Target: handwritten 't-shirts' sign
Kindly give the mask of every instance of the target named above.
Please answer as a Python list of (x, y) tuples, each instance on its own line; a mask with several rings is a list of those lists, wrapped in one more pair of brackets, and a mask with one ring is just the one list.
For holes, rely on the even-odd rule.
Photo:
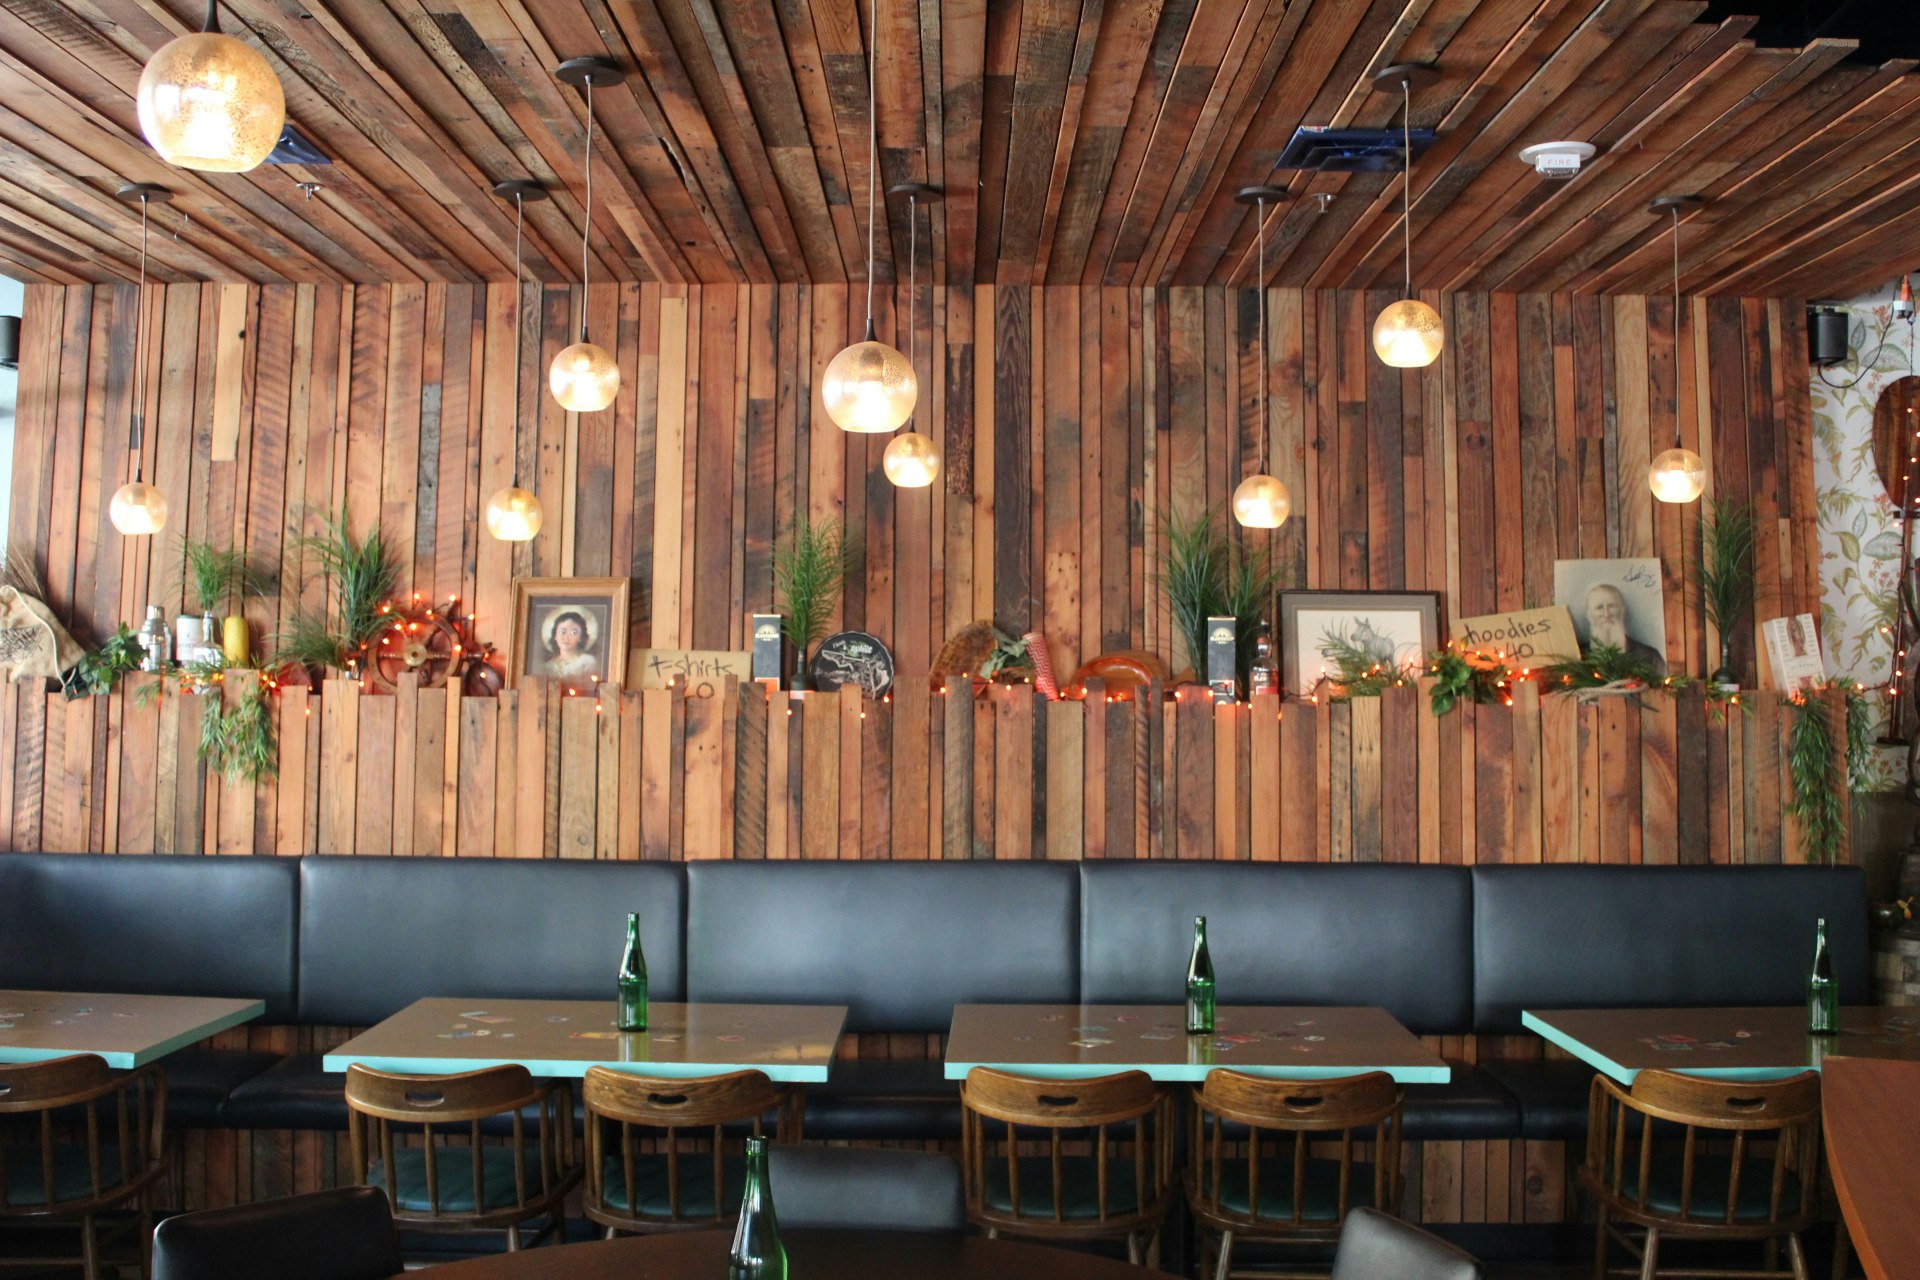
[(1452, 620), (1452, 637), (1475, 651), (1504, 654), (1508, 666), (1542, 665), (1561, 659), (1577, 657), (1580, 652), (1569, 609), (1557, 606)]
[(709, 651), (674, 649), (637, 649), (630, 653), (628, 672), (639, 689), (675, 687), (684, 688), (688, 697), (694, 698), (715, 696), (723, 692), (726, 677), (734, 676), (743, 684), (750, 680), (752, 654), (748, 651)]

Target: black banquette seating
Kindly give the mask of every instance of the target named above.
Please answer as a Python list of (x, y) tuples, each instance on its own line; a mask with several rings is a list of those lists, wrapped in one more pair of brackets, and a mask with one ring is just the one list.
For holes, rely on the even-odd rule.
[[(1178, 1002), (1192, 915), (1207, 914), (1220, 988), (1229, 1003), (1379, 1004), (1419, 1035), (1519, 1034), (1521, 1008), (1798, 1003), (1803, 998), (1814, 916), (1826, 916), (1844, 1002), (1869, 1000), (1865, 881), (1859, 868), (1506, 866), (1469, 868), (1397, 864), (700, 862), (690, 864), (312, 857), (301, 859), (0, 854), (0, 988), (263, 996), (267, 1022), (338, 1028), (371, 1025), (423, 996), (607, 998), (625, 913), (639, 910), (655, 999), (845, 1003), (848, 1032), (915, 1039), (944, 1033), (956, 1002)], [(1590, 1072), (1575, 1062), (1457, 1062), (1451, 1083), (1408, 1087), (1405, 1120), (1409, 1140), (1582, 1137)], [(319, 1055), (194, 1048), (167, 1058), (175, 1125), (344, 1129), (343, 1076), (323, 1072)], [(935, 1059), (865, 1055), (837, 1062), (830, 1083), (808, 1088), (806, 1135), (816, 1139), (958, 1138), (958, 1093)]]

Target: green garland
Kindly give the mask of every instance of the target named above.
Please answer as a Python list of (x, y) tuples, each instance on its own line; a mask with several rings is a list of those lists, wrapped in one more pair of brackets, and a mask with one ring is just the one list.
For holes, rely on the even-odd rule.
[(1434, 716), (1444, 716), (1462, 701), (1483, 704), (1501, 702), (1512, 703), (1511, 687), (1515, 677), (1501, 660), (1458, 647), (1451, 647), (1430, 654), (1426, 671), (1434, 680), (1429, 697)]
[(1335, 670), (1327, 679), (1331, 686), (1330, 697), (1332, 701), (1345, 701), (1357, 697), (1378, 697), (1388, 688), (1405, 686), (1410, 683), (1406, 672), (1399, 668), (1380, 663), (1370, 654), (1356, 646), (1343, 631), (1324, 631), (1318, 646), (1320, 653), (1333, 662)]
[(1676, 687), (1687, 682), (1687, 677), (1670, 678), (1662, 676), (1652, 661), (1613, 646), (1595, 643), (1585, 657), (1564, 659), (1542, 666), (1538, 672), (1543, 685), (1549, 691), (1592, 689), (1614, 687), (1649, 687), (1660, 685)]
[(1842, 677), (1818, 684), (1788, 699), (1794, 710), (1789, 732), (1788, 761), (1791, 791), (1784, 813), (1800, 822), (1802, 858), (1809, 863), (1829, 864), (1835, 861), (1846, 833), (1847, 813), (1837, 786), (1839, 765), (1835, 761), (1836, 734), (1823, 692), (1840, 688), (1845, 699), (1844, 722), (1841, 728), (1848, 788), (1864, 789), (1871, 746), (1871, 712), (1864, 688), (1856, 681)]
[(218, 695), (214, 696), (204, 713), (198, 758), (230, 782), (257, 782), (278, 773), (277, 733), (264, 688), (255, 683), (241, 692), (237, 706), (229, 710)]
[(114, 636), (95, 649), (88, 651), (62, 676), (62, 690), (68, 700), (108, 694), (123, 675), (138, 670), (145, 655), (144, 646), (138, 634), (123, 623)]

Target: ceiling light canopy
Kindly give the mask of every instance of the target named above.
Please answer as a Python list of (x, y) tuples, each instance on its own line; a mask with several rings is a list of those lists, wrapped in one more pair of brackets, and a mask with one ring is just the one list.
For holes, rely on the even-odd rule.
[(556, 401), (569, 412), (595, 412), (607, 408), (617, 396), (620, 384), (620, 369), (611, 352), (589, 340), (586, 324), (589, 247), (593, 201), (592, 160), (594, 115), (592, 98), (594, 86), (619, 84), (625, 76), (619, 65), (603, 57), (581, 57), (563, 62), (555, 72), (559, 80), (585, 89), (587, 112), (586, 146), (583, 161), (585, 173), (586, 197), (582, 228), (582, 290), (580, 340), (558, 352), (549, 369), (549, 387)]
[(1438, 79), (1438, 72), (1427, 64), (1396, 64), (1383, 69), (1372, 78), (1376, 89), (1384, 91), (1398, 86), (1403, 96), (1403, 238), (1404, 298), (1389, 305), (1377, 318), (1373, 330), (1373, 343), (1377, 356), (1390, 367), (1410, 368), (1430, 366), (1438, 357), (1444, 345), (1444, 328), (1440, 316), (1432, 307), (1415, 297), (1411, 282), (1410, 225), (1412, 204), (1411, 189), (1412, 148), (1410, 118), (1411, 87)]
[[(512, 476), (509, 486), (491, 495), (484, 509), (484, 520), (489, 535), (503, 542), (528, 542), (538, 535), (543, 525), (544, 511), (537, 495), (519, 486), (518, 467), (519, 454), (517, 447), (513, 450)], [(529, 200), (545, 200), (549, 194), (539, 183), (527, 180), (507, 180), (494, 185), (494, 195), (514, 200), (516, 212), (516, 231), (514, 253), (515, 279), (515, 334), (513, 398), (508, 417), (517, 427), (520, 401), (520, 346), (522, 235), (524, 203)]]
[(254, 169), (276, 148), (286, 119), (284, 89), (263, 55), (249, 45), (220, 31), (216, 3), (208, 0), (201, 32), (180, 36), (162, 46), (147, 62), (137, 86), (137, 113), (144, 136), (165, 161), (182, 168), (212, 172), (236, 172)]

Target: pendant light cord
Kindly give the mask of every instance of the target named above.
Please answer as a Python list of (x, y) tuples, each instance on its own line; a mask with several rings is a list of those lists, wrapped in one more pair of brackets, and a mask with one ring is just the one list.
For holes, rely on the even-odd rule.
[(1673, 299), (1676, 349), (1675, 354), (1676, 361), (1674, 401), (1675, 433), (1674, 448), (1682, 448), (1679, 395), (1678, 366), (1680, 355), (1681, 316), (1680, 285), (1680, 260), (1678, 238), (1678, 205), (1671, 206), (1672, 229)]
[(205, 7), (203, 23), (201, 30), (201, 34), (214, 33), (220, 33), (221, 29), (219, 24), (217, 0), (208, 0)]
[(524, 207), (524, 193), (515, 190), (516, 214), (514, 317), (513, 321), (515, 344), (513, 359), (514, 376), (510, 418), (515, 427), (516, 439), (512, 453), (510, 488), (518, 488), (519, 470), (518, 428), (520, 401), (522, 348), (521, 330), (524, 314), (522, 255), (522, 226)]
[(917, 349), (914, 317), (917, 295), (917, 193), (909, 192), (910, 249), (909, 268), (908, 324), (909, 348), (908, 355), (909, 369), (917, 373), (914, 362)]
[(586, 78), (586, 102), (588, 114), (586, 137), (586, 152), (584, 157), (586, 196), (586, 206), (582, 232), (582, 290), (580, 340), (583, 344), (589, 339), (587, 326), (589, 245), (593, 202), (592, 155), (594, 114), (593, 107), (593, 77), (590, 72)]
[(1265, 200), (1264, 195), (1256, 201), (1257, 223), (1258, 264), (1256, 283), (1259, 325), (1259, 349), (1257, 363), (1260, 380), (1260, 426), (1258, 456), (1259, 474), (1267, 474), (1267, 454), (1270, 431), (1267, 377), (1267, 348), (1264, 252)]
[(133, 402), (130, 408), (130, 450), (133, 455), (134, 483), (140, 483), (143, 477), (142, 458), (146, 359), (144, 341), (148, 252), (148, 227), (149, 195), (143, 190), (140, 195), (141, 213), (141, 248), (139, 285), (136, 297), (136, 343)]
[(1412, 298), (1410, 244), (1410, 224), (1412, 200), (1411, 191), (1410, 102), (1410, 79), (1403, 78), (1403, 203), (1403, 262), (1406, 298)]
[(876, 91), (877, 53), (878, 0), (869, 0), (870, 10), (869, 71), (869, 115), (870, 137), (868, 183), (869, 187), (867, 260), (866, 265), (866, 341), (874, 341), (873, 296), (875, 252), (875, 189), (877, 181), (877, 95)]

